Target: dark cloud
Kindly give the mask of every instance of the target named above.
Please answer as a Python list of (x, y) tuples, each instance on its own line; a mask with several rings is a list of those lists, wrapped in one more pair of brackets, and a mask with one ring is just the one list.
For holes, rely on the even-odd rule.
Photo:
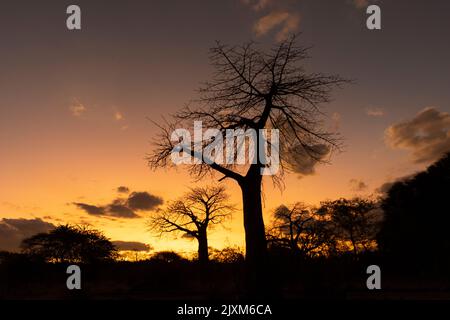
[(98, 216), (106, 216), (120, 218), (138, 218), (139, 216), (132, 210), (125, 205), (121, 203), (119, 199), (116, 199), (110, 204), (103, 206), (99, 206), (83, 203), (74, 203), (77, 207), (83, 210), (87, 213), (91, 215)]
[(33, 219), (9, 219), (5, 218), (0, 221), (0, 250), (13, 251), (19, 251), (20, 245), (22, 240), (38, 233), (47, 232), (56, 226), (51, 223), (45, 222), (39, 218)]
[(430, 107), (419, 112), (413, 119), (395, 124), (386, 129), (385, 135), (386, 143), (393, 148), (410, 150), (414, 162), (419, 163), (428, 163), (436, 161), (442, 157), (446, 152), (450, 151), (450, 113), (442, 112)]
[(109, 204), (100, 206), (83, 203), (72, 203), (76, 206), (91, 215), (121, 218), (137, 218), (141, 217), (134, 211), (146, 211), (153, 210), (163, 203), (163, 199), (159, 197), (152, 195), (147, 192), (132, 192), (127, 199), (119, 198), (115, 199)]
[(186, 239), (188, 239), (191, 240), (196, 238), (191, 234), (185, 233), (183, 234), (182, 234), (181, 238)]
[(128, 187), (124, 186), (120, 186), (115, 190), (119, 193), (124, 193), (128, 194), (130, 191), (130, 189)]
[(152, 210), (156, 209), (159, 205), (163, 204), (163, 199), (159, 197), (150, 194), (146, 192), (135, 192), (131, 193), (127, 201), (128, 206), (132, 209), (135, 210)]
[(75, 205), (86, 212), (91, 215), (104, 215), (105, 213), (105, 207), (101, 207), (93, 205), (82, 203), (72, 203)]
[(368, 186), (365, 182), (359, 179), (351, 179), (349, 182), (351, 190), (354, 191), (359, 192), (367, 190)]
[(315, 173), (315, 166), (323, 160), (324, 160), (326, 156), (330, 154), (330, 147), (324, 144), (317, 144), (310, 146), (307, 151), (303, 146), (299, 145), (291, 149), (287, 157), (287, 161), (291, 167), (293, 171), (299, 174), (304, 175), (311, 175)]
[(112, 243), (116, 246), (119, 251), (145, 251), (145, 252), (149, 251), (153, 249), (152, 246), (146, 244), (141, 242), (129, 241), (112, 241)]
[(107, 206), (106, 210), (109, 214), (111, 216), (122, 218), (138, 218), (139, 216), (132, 210), (126, 206), (125, 205), (117, 204), (111, 204)]

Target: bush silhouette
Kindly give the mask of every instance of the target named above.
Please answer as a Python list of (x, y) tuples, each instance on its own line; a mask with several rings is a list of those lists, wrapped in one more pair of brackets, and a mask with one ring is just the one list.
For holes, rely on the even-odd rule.
[(220, 250), (216, 249), (211, 250), (211, 252), (210, 259), (217, 262), (222, 263), (239, 263), (244, 261), (244, 254), (240, 248), (234, 247), (226, 247)]
[(161, 251), (152, 255), (150, 259), (151, 261), (155, 261), (169, 263), (177, 263), (182, 261), (185, 260), (184, 258), (177, 253), (173, 251)]

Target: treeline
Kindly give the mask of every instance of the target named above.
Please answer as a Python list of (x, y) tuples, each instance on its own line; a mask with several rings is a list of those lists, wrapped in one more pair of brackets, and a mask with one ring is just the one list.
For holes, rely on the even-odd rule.
[[(120, 261), (124, 261), (120, 251), (102, 232), (85, 226), (69, 225), (61, 225), (46, 233), (40, 233), (23, 240), (21, 246), (21, 251), (17, 253), (4, 251), (0, 253), (0, 263), (5, 262), (11, 262), (18, 263), (22, 262), (43, 263), (61, 263), (65, 264), (72, 263), (88, 264), (109, 263)], [(227, 247), (222, 249), (209, 248), (209, 260), (221, 263), (235, 263), (244, 261), (244, 254), (240, 248), (236, 247)], [(153, 262), (170, 263), (178, 263), (190, 261), (191, 260), (178, 253), (173, 251), (159, 251), (151, 253), (146, 260)], [(136, 259), (128, 259), (135, 262), (139, 260)], [(198, 256), (195, 256), (193, 260), (198, 260)]]
[[(288, 206), (282, 205), (275, 209), (270, 220), (266, 224), (266, 237), (269, 254), (283, 255), (305, 259), (328, 258), (351, 255), (357, 257), (368, 252), (374, 252), (385, 260), (394, 263), (408, 263), (423, 268), (446, 269), (450, 264), (450, 234), (448, 230), (450, 223), (450, 203), (446, 200), (450, 194), (450, 153), (422, 172), (391, 184), (382, 198), (378, 199), (359, 198), (324, 201), (318, 206), (308, 206), (300, 202)], [(224, 223), (236, 209), (229, 201), (224, 188), (219, 186), (211, 186), (202, 188), (193, 188), (182, 197), (169, 203), (166, 209), (155, 215), (149, 223), (153, 230), (157, 230), (162, 233), (179, 233), (180, 237), (187, 237), (198, 241), (197, 260), (203, 263), (213, 260), (217, 262), (234, 263), (244, 262), (244, 255), (240, 248), (213, 249), (208, 246), (208, 232), (211, 228)], [(112, 242), (99, 231), (82, 226), (61, 225), (46, 233), (41, 233), (24, 240), (21, 246), (21, 254), (0, 253), (0, 262), (19, 255), (37, 260), (48, 262), (92, 263), (117, 261), (120, 257), (119, 252)], [(170, 262), (187, 260), (176, 252), (156, 252), (149, 256), (150, 260)]]
[(350, 252), (356, 255), (369, 251), (377, 250), (376, 235), (380, 229), (382, 218), (382, 213), (379, 209), (377, 201), (363, 198), (343, 199), (332, 201), (325, 201), (318, 207), (311, 207), (299, 202), (288, 207), (284, 205), (278, 207), (273, 214), (273, 220), (268, 229), (267, 236), (268, 246), (271, 251), (284, 250), (302, 258), (328, 257)]

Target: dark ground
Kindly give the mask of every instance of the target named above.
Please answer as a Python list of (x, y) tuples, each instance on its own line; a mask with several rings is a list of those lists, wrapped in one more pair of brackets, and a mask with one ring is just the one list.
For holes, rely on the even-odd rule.
[[(243, 262), (225, 263), (212, 262), (206, 266), (202, 266), (195, 262), (186, 260), (170, 262), (162, 261), (116, 262), (93, 265), (80, 265), (82, 274), (82, 290), (68, 290), (66, 286), (66, 269), (68, 264), (56, 264), (33, 261), (20, 256), (4, 260), (0, 265), (0, 299), (80, 299), (185, 300), (214, 300), (223, 299), (236, 301), (250, 297), (246, 288), (246, 270)], [(264, 282), (259, 284), (259, 293), (262, 297), (279, 300), (305, 299), (352, 300), (407, 299), (418, 300), (450, 300), (450, 273), (449, 269), (425, 270), (406, 263), (385, 263), (375, 255), (366, 255), (356, 258), (348, 255), (335, 258), (306, 260), (272, 257), (266, 267)], [(366, 267), (372, 264), (380, 265), (382, 290), (368, 290), (366, 286)]]

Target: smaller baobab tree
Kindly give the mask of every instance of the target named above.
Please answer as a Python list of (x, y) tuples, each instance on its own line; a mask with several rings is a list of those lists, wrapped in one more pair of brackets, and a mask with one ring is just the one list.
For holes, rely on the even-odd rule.
[(234, 206), (228, 203), (229, 197), (223, 186), (210, 186), (204, 187), (193, 188), (180, 199), (170, 202), (165, 209), (159, 210), (154, 217), (152, 217), (149, 224), (150, 230), (160, 232), (160, 234), (177, 232), (182, 233), (184, 237), (195, 238), (198, 242), (198, 262), (205, 263), (209, 261), (208, 243), (208, 228), (223, 223), (225, 219), (229, 218), (235, 209)]

